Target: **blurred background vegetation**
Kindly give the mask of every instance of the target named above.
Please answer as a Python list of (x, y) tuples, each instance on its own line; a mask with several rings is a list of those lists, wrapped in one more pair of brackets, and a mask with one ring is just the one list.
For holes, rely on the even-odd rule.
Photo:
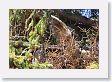
[[(10, 9), (9, 12), (9, 67), (15, 69), (50, 69), (48, 68), (55, 69), (53, 68), (60, 69), (69, 69), (73, 68), (80, 69), (98, 69), (99, 65), (99, 55), (98, 57), (99, 51), (99, 47), (98, 49), (99, 41), (99, 10), (97, 9)], [(72, 56), (76, 56), (74, 57), (76, 58), (72, 57), (69, 59), (67, 59), (67, 55), (63, 55), (59, 50), (55, 54), (55, 51), (50, 51), (55, 47), (51, 46), (50, 50), (46, 49), (45, 45), (47, 42), (47, 46), (52, 45), (58, 45), (59, 41), (57, 38), (57, 36), (53, 34), (51, 35), (52, 28), (50, 28), (52, 20), (51, 15), (55, 16), (69, 27), (66, 29), (69, 29), (74, 37), (75, 45), (75, 49)], [(86, 53), (82, 57), (83, 51), (84, 49)], [(55, 60), (57, 60), (58, 58), (60, 62), (56, 63)], [(87, 52), (87, 51), (89, 51), (89, 56)], [(64, 51), (63, 49), (63, 53), (65, 53)], [(67, 62), (64, 61), (66, 60)]]

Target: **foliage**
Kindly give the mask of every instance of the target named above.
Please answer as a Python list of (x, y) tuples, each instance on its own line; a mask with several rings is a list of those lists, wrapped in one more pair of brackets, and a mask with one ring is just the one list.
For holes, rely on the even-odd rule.
[[(44, 69), (51, 68), (53, 67), (53, 65), (48, 63), (48, 62), (43, 63), (35, 62), (33, 65), (32, 62), (32, 53), (31, 53), (27, 51), (25, 52), (25, 56), (15, 56), (14, 52), (12, 53), (10, 53), (10, 57), (9, 58), (10, 64), (11, 68), (22, 69), (38, 69), (36, 68), (40, 69)], [(12, 64), (14, 67), (11, 66)]]
[[(39, 41), (40, 35), (42, 37), (46, 28), (46, 24), (47, 20), (46, 22), (47, 17), (45, 16), (43, 16), (39, 22), (33, 27), (32, 28), (32, 29), (29, 34), (29, 41), (32, 47), (32, 45), (34, 45), (38, 47), (39, 43)], [(28, 28), (29, 30), (30, 26), (33, 26), (34, 25), (34, 21), (33, 18), (30, 24), (29, 24), (29, 28)]]
[(98, 63), (94, 61), (95, 62), (90, 63), (90, 65), (85, 68), (89, 69), (99, 69), (99, 64)]
[[(23, 48), (16, 48), (11, 45), (10, 46), (9, 54), (10, 53), (9, 61), (11, 65), (9, 66), (13, 67), (11, 66), (13, 63), (14, 68), (22, 69), (27, 68), (31, 69), (34, 68), (47, 68), (52, 67), (52, 65), (47, 63), (47, 62), (41, 64), (37, 62), (38, 63), (32, 64), (32, 53), (28, 52), (30, 51), (25, 51), (25, 56), (20, 56), (23, 50)], [(32, 30), (30, 30), (29, 36), (28, 40), (30, 44), (28, 48), (30, 49), (37, 48), (39, 44), (39, 39), (41, 35), (42, 37), (46, 28), (46, 24), (47, 20), (45, 19), (47, 19), (46, 15), (44, 16), (43, 16), (39, 22), (34, 26), (35, 22), (34, 19), (32, 19), (28, 26), (28, 27), (27, 31), (30, 27)], [(18, 25), (19, 24), (22, 18), (24, 13), (23, 12), (25, 11), (19, 10), (10, 10), (10, 16), (9, 20), (12, 26), (13, 24), (14, 26), (15, 21)], [(14, 42), (16, 43), (13, 45), (18, 46), (19, 46), (19, 44), (18, 42)], [(28, 45), (24, 42), (23, 46), (24, 46)], [(22, 40), (18, 41), (20, 42)]]
[(30, 64), (29, 67), (31, 69), (46, 69), (54, 67), (52, 66), (54, 65), (47, 63), (49, 62), (41, 63), (43, 64), (36, 62), (38, 63), (32, 64)]
[[(99, 51), (98, 47), (99, 35), (99, 28), (98, 24), (99, 20), (99, 10), (97, 9), (10, 9), (9, 12), (9, 20), (10, 26), (9, 37), (9, 64), (10, 68), (17, 69), (68, 69), (98, 69), (99, 67), (98, 56)], [(56, 19), (52, 19), (51, 15), (53, 15)], [(61, 21), (63, 22), (58, 22)]]
[(24, 15), (24, 11), (17, 9), (13, 10), (11, 9), (9, 13), (10, 16), (9, 19), (11, 25), (14, 25), (15, 23), (18, 24), (22, 21)]

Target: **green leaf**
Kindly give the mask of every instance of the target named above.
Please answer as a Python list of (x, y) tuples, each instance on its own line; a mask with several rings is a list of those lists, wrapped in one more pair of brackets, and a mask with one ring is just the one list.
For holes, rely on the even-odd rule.
[(46, 17), (42, 17), (42, 19), (38, 22), (34, 28), (36, 29), (36, 31), (39, 35), (43, 35), (46, 28)]

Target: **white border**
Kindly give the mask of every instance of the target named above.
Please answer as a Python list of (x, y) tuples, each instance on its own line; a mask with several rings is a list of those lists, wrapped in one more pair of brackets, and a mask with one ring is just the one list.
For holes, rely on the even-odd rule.
[[(34, 0), (3, 0), (1, 1), (0, 2), (0, 11), (1, 9), (0, 16), (0, 40), (0, 76), (2, 76), (4, 78), (108, 78), (108, 5), (106, 1), (106, 0), (70, 0)], [(99, 69), (9, 69), (8, 64), (9, 66), (8, 58), (9, 54), (8, 49), (9, 43), (8, 45), (9, 36), (8, 38), (9, 32), (9, 22), (8, 20), (9, 12), (8, 10), (12, 8), (19, 9), (99, 9), (99, 20), (100, 18), (99, 27), (99, 40), (100, 38), (99, 45), (99, 60), (100, 65)]]

